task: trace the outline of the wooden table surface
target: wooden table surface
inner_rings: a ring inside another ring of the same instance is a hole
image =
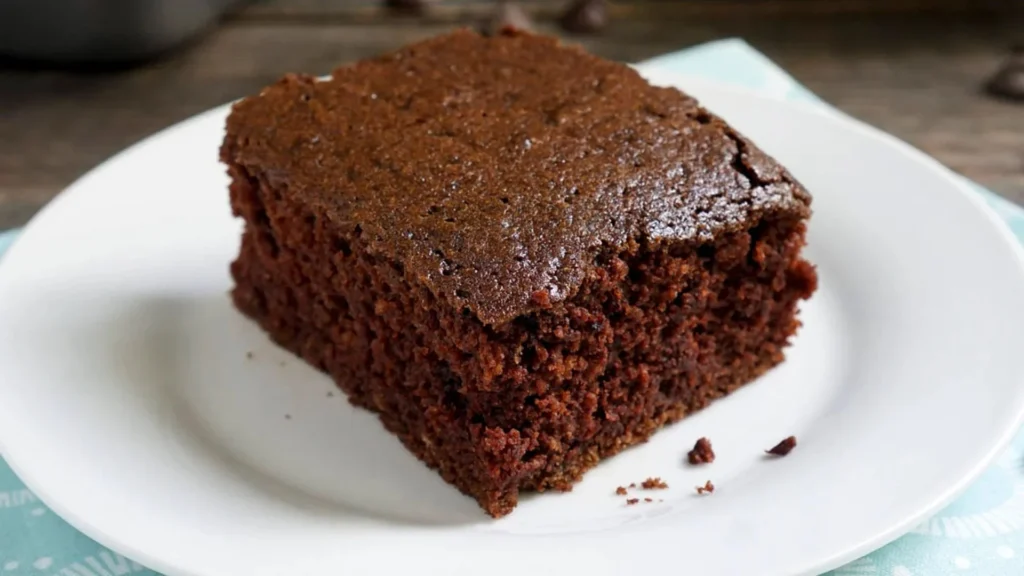
[[[978,11],[934,10],[924,13],[895,9],[872,12],[849,9],[850,3],[830,2],[831,9],[797,10],[770,8],[786,4],[768,1],[755,10],[695,8],[691,2],[617,6],[610,28],[600,36],[572,38],[602,56],[632,62],[713,39],[739,35],[770,56],[813,90],[842,109],[920,147],[954,169],[1012,199],[1024,203],[1024,105],[997,101],[982,94],[980,86],[1006,55],[1009,46],[1024,39],[1024,23],[1002,14]],[[345,3],[310,0],[275,0],[244,8],[179,51],[144,66],[118,71],[38,71],[24,66],[0,68],[0,229],[24,224],[41,206],[81,174],[142,137],[199,112],[255,91],[289,70],[323,74],[338,64],[371,55],[473,21],[476,9],[439,11],[425,19],[384,15],[364,1],[358,10],[343,9]],[[541,31],[558,32],[548,20],[539,24]],[[894,0],[885,6],[905,7],[908,3]]]

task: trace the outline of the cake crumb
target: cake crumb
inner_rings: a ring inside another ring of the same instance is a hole
[[[530,298],[530,302],[542,308],[551,308],[551,300],[549,292],[545,290],[537,290],[532,292]]]
[[[624,486],[619,486],[618,488],[617,486],[615,493],[618,495],[625,495],[627,494],[627,490]]]
[[[645,497],[644,500],[644,502],[649,503],[653,501],[653,499],[648,497]]]
[[[642,482],[641,487],[646,490],[659,489],[668,489],[668,484],[663,481],[658,477],[653,477],[647,479]]]
[[[769,450],[765,450],[767,454],[781,457],[789,454],[797,444],[795,436],[789,436]]]
[[[640,499],[636,498],[631,498],[626,500],[626,504],[629,505],[634,505],[638,503]]]
[[[712,463],[715,459],[715,455],[710,442],[706,437],[701,437],[696,442],[688,454],[688,460],[691,465],[695,465]]]
[[[628,487],[629,488],[636,488],[636,483],[630,483]]]
[[[697,493],[701,495],[705,494],[709,494],[714,493],[715,487],[709,479],[704,486],[700,486],[696,487]]]

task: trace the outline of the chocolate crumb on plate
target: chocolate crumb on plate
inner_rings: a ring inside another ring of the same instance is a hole
[[[1000,68],[987,82],[985,86],[986,91],[991,95],[1010,100],[1024,102],[1024,44],[1013,47],[1010,55]]]
[[[606,27],[609,17],[607,0],[574,0],[568,7],[560,19],[560,26],[568,32],[586,34],[598,32]]]
[[[629,505],[634,505],[638,503],[640,499],[636,498],[631,498],[626,500],[626,504]]]
[[[625,495],[627,494],[627,490],[624,486],[619,486],[618,488],[617,486],[615,493],[618,495]]]
[[[690,464],[695,465],[710,463],[714,462],[715,458],[715,454],[712,448],[710,441],[705,437],[701,437],[696,442],[693,448],[688,452],[688,460]]]
[[[644,502],[649,503],[653,501],[652,498],[646,497],[644,498]]]
[[[628,487],[629,488],[636,488],[636,483],[630,483]]]
[[[494,36],[500,34],[502,30],[507,28],[525,31],[532,31],[533,26],[530,18],[524,9],[517,3],[504,0],[499,0],[492,14],[481,22],[479,26],[480,33],[486,36]]]
[[[709,479],[705,484],[706,485],[696,487],[696,490],[699,495],[714,493],[715,487]]]
[[[767,454],[777,456],[785,456],[791,452],[796,445],[796,438],[793,436],[789,436],[770,449],[765,451]]]
[[[642,482],[641,487],[646,490],[659,489],[667,489],[669,485],[658,477],[654,477],[646,479]]]

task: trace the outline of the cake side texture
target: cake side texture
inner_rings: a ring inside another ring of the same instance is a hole
[[[331,375],[353,403],[371,410],[413,453],[496,517],[512,511],[521,490],[567,490],[593,465],[757,377],[783,360],[783,350],[798,327],[797,307],[817,286],[814,268],[801,258],[811,197],[787,172],[730,127],[677,90],[650,87],[629,68],[601,60],[543,37],[514,32],[490,39],[461,31],[339,70],[327,81],[292,75],[233,107],[221,155],[230,172],[232,208],[246,223],[240,254],[232,266],[235,305],[261,325],[275,341]]]

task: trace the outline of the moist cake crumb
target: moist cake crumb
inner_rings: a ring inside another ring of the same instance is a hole
[[[615,493],[618,495],[626,495],[628,490],[624,487],[620,486],[618,488],[617,486]]]
[[[653,501],[652,498],[648,497],[645,497],[643,501],[649,503]]]
[[[658,477],[654,477],[646,479],[642,482],[641,487],[646,490],[663,489],[667,489],[669,485]]]
[[[628,487],[629,488],[631,489],[636,488],[636,483],[630,483]]]
[[[693,448],[688,452],[688,460],[691,465],[696,465],[714,462],[715,456],[711,443],[706,437],[701,437],[696,442]]]
[[[673,88],[652,86],[633,69],[543,36],[505,29],[490,38],[463,29],[336,69],[328,79],[294,73],[232,106],[219,155],[229,172],[231,209],[245,222],[238,255],[231,267],[234,303],[277,343],[331,377],[353,405],[374,412],[408,450],[496,518],[512,512],[521,492],[569,490],[589,469],[756,379],[784,361],[786,348],[799,326],[798,305],[816,290],[816,271],[802,256],[812,197],[782,166],[696,100]]]
[[[629,505],[634,505],[638,503],[640,499],[636,498],[631,498],[626,500],[626,504]]]
[[[700,495],[714,493],[715,487],[709,479],[705,484],[706,485],[696,487],[696,492]]]
[[[787,455],[793,450],[797,443],[795,436],[789,436],[769,450],[765,450],[767,454],[781,457]]]

